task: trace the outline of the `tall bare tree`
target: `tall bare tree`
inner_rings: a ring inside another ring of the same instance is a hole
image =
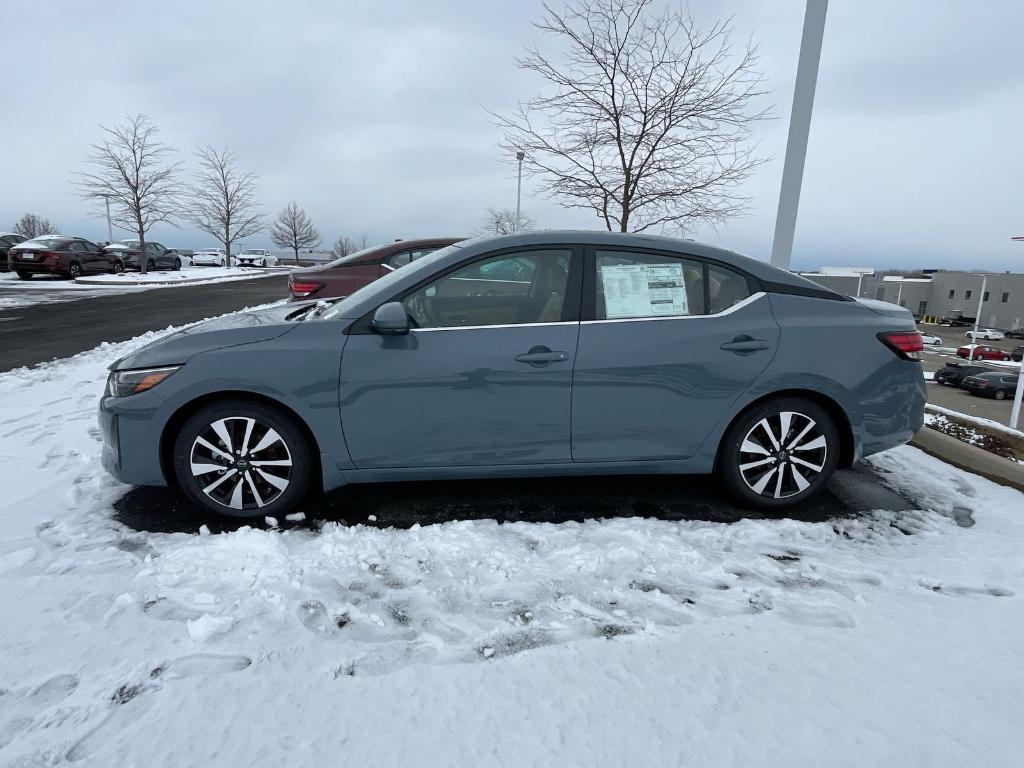
[[[173,148],[159,142],[156,128],[146,115],[127,116],[125,122],[112,128],[102,127],[103,139],[92,145],[86,161],[92,170],[80,174],[79,185],[82,196],[101,205],[105,199],[109,200],[112,221],[119,227],[136,234],[140,243],[140,268],[143,274],[147,271],[145,235],[153,225],[159,223],[176,223],[183,191],[179,181],[181,164],[169,161]]]
[[[339,236],[335,242],[332,250],[336,257],[341,258],[349,255],[355,253],[365,247],[366,236],[363,237],[363,243],[362,247],[353,239],[347,236]]]
[[[298,253],[301,248],[312,247],[319,244],[322,240],[319,230],[315,227],[305,211],[292,201],[280,212],[271,230],[271,238],[275,245],[281,248],[293,249],[294,259],[298,265]]]
[[[32,213],[26,213],[13,225],[13,232],[30,239],[47,234],[57,234],[58,228],[50,220]]]
[[[594,210],[609,230],[638,231],[668,227],[684,231],[699,221],[720,222],[743,211],[747,200],[737,193],[738,185],[760,161],[746,145],[754,123],[767,116],[767,109],[756,106],[764,92],[756,48],[749,43],[734,54],[729,20],[701,29],[687,10],[652,0],[576,0],[561,13],[544,4],[544,16],[535,26],[565,52],[562,56],[549,55],[532,46],[518,62],[519,67],[539,75],[548,85],[543,95],[521,103],[510,116],[493,115],[505,132],[504,145],[509,154],[522,150],[526,172],[542,180],[543,188],[565,207]]]
[[[188,219],[199,229],[213,236],[223,245],[229,264],[234,243],[265,229],[267,222],[265,217],[259,210],[257,176],[252,172],[239,170],[236,156],[226,148],[218,149],[208,145],[197,149],[195,154],[198,162]]]
[[[532,218],[522,213],[519,214],[518,222],[516,218],[516,213],[513,209],[507,208],[497,209],[489,207],[486,219],[482,227],[478,230],[481,235],[502,235],[509,234],[519,231],[526,231],[532,229],[535,223]]]

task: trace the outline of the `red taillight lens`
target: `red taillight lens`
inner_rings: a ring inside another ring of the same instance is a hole
[[[924,346],[920,332],[913,332],[884,332],[877,335],[878,339],[896,353],[900,357],[907,360],[919,361]]]
[[[293,281],[289,283],[289,290],[292,295],[298,298],[304,298],[310,296],[318,291],[323,287],[323,283],[308,281]]]

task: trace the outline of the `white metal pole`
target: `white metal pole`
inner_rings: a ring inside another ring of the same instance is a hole
[[[900,306],[900,301],[901,301],[903,285],[902,284],[902,278],[901,280],[898,289],[898,293],[896,301],[896,305]]]
[[[771,265],[789,270],[796,223],[818,70],[826,16],[828,0],[807,0],[798,63],[776,223],[771,256]]]
[[[1012,429],[1017,429],[1018,422],[1020,414],[1022,402],[1022,396],[1024,396],[1024,363],[1021,363],[1021,369],[1018,373],[1018,383],[1016,389],[1010,417],[1008,424]]]
[[[975,323],[973,337],[971,340],[972,345],[969,354],[969,360],[973,361],[974,350],[977,345],[977,338],[981,316],[981,313],[983,308],[984,296],[987,280],[987,275],[982,275],[983,278],[982,283]]]
[[[520,221],[521,199],[522,165],[525,154],[521,149],[515,154],[518,162],[517,187],[517,193],[515,215],[515,220],[513,224],[513,231],[518,231]]]
[[[105,195],[106,213],[108,228],[108,243],[112,241],[112,227],[111,220],[109,199],[109,195]]]
[[[858,273],[857,296],[858,299],[861,295],[861,290],[863,275],[862,271]]]

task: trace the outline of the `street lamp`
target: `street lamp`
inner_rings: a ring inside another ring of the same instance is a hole
[[[1022,362],[1020,371],[1018,373],[1018,382],[1011,411],[1009,426],[1016,430],[1021,410],[1022,400],[1024,397],[1024,362]],[[1015,241],[1024,241],[1024,236],[1014,236],[1010,238]]]
[[[982,276],[982,282],[975,322],[972,343],[969,352],[968,360],[972,362],[974,351],[977,346],[977,339],[987,282],[987,274],[976,273],[975,276]]]
[[[517,193],[515,215],[515,219],[513,223],[513,231],[517,231],[520,223],[522,173],[523,162],[525,155],[523,150],[516,151],[516,158],[518,162],[517,187]]]

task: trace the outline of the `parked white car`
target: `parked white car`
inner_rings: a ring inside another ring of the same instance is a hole
[[[265,267],[278,265],[278,257],[268,250],[264,249],[247,249],[234,258],[235,265],[240,266],[248,266]]]
[[[227,266],[227,257],[224,249],[214,248],[209,248],[196,251],[192,258],[193,266],[217,266],[222,267]]]
[[[921,333],[922,339],[923,344],[927,346],[937,346],[942,344],[943,340],[938,336],[931,334],[925,333]]]
[[[987,340],[991,341],[998,340],[1002,340],[1005,338],[1004,333],[995,329],[985,328],[979,328],[976,332],[972,330],[965,333],[966,337],[973,340]]]

